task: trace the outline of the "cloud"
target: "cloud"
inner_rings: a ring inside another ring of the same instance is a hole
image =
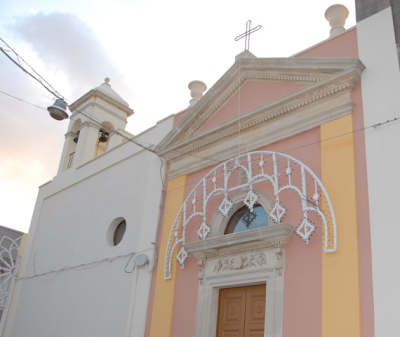
[[[0,64],[3,80],[0,86],[1,90],[39,105],[43,105],[44,109],[39,109],[28,104],[16,100],[3,94],[0,95],[0,173],[1,201],[3,213],[0,225],[27,231],[36,197],[38,186],[49,180],[55,175],[64,139],[66,123],[57,123],[49,117],[43,102],[53,99],[48,95],[14,65],[3,57],[1,57]]]
[[[3,215],[1,225],[8,226],[27,231],[29,226],[38,186],[51,179],[56,173],[61,153],[68,121],[59,123],[49,117],[45,107],[53,102],[53,96],[25,74],[7,59],[0,55],[0,64],[3,80],[0,86],[0,90],[38,105],[43,106],[42,110],[2,94],[0,96],[0,122],[2,129],[0,136],[0,161],[2,165],[0,172],[0,184],[2,191],[2,203],[7,211]],[[7,27],[7,32],[13,34],[17,39],[9,41],[26,60],[32,66],[60,92],[68,98],[74,100],[101,83],[106,76],[111,77],[113,87],[126,89],[121,94],[128,93],[121,72],[113,63],[110,57],[88,25],[72,14],[55,13],[49,14],[35,13],[31,15],[16,18],[13,24]]]
[[[41,59],[49,68],[49,73],[56,73],[60,71],[64,74],[67,79],[70,90],[70,94],[74,99],[80,96],[87,91],[100,84],[106,76],[111,77],[113,86],[122,87],[123,91],[127,92],[126,87],[123,82],[123,77],[122,73],[113,63],[107,52],[88,25],[73,14],[63,13],[51,13],[49,14],[39,13],[31,15],[17,18],[10,28],[19,38],[28,43]],[[64,88],[57,88],[62,94],[66,95]]]
[[[38,186],[51,179],[56,173],[64,140],[64,135],[68,122],[59,123],[49,117],[45,107],[53,102],[53,96],[25,74],[6,58],[0,54],[0,66],[2,70],[2,81],[0,88],[3,92],[0,96],[0,122],[2,129],[0,136],[0,184],[2,191],[2,203],[7,211],[3,215],[1,224],[27,231],[35,200]],[[111,77],[113,86],[124,87],[121,73],[89,27],[77,17],[71,14],[55,13],[51,14],[35,13],[31,15],[16,18],[13,24],[7,27],[7,32],[13,34],[17,39],[13,40],[7,39],[28,62],[33,67],[60,92],[68,98],[75,99],[102,82],[103,78],[107,76]],[[4,92],[41,106],[42,110],[7,96]],[[31,47],[23,49],[27,44]]]

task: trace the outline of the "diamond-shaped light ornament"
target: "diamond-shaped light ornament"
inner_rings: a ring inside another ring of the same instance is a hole
[[[249,227],[251,223],[255,220],[256,216],[256,213],[248,210],[244,215],[242,219],[245,221],[247,227]]]
[[[308,245],[309,241],[311,235],[314,231],[315,230],[315,226],[309,222],[307,218],[304,218],[301,224],[297,227],[296,232]]]
[[[270,213],[270,215],[276,222],[280,223],[281,220],[283,216],[286,212],[286,209],[282,207],[279,203],[276,203]]]
[[[232,206],[232,203],[226,195],[224,199],[221,203],[218,208],[221,213],[225,216],[227,216]]]
[[[205,221],[203,221],[197,232],[198,236],[203,240],[207,237],[209,232],[210,232],[210,228]]]
[[[176,257],[178,261],[181,266],[182,268],[183,266],[185,261],[188,255],[186,251],[183,246],[182,246],[179,251]]]
[[[251,189],[247,194],[244,200],[244,204],[249,208],[250,212],[253,212],[253,209],[254,205],[258,199],[257,193],[256,195]]]

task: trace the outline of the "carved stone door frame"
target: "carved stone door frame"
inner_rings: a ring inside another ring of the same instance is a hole
[[[284,278],[283,276],[284,256],[283,251],[279,248],[271,248],[269,249],[246,252],[208,259],[202,268],[204,272],[199,284],[197,314],[196,337],[216,337],[218,310],[219,289],[237,286],[246,286],[260,284],[266,284],[266,308],[264,332],[265,337],[282,337],[283,301]]]

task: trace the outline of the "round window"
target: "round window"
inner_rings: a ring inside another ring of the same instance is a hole
[[[121,217],[114,220],[113,220],[110,226],[108,233],[108,237],[109,241],[113,246],[117,246],[122,240],[126,231],[126,220]]]

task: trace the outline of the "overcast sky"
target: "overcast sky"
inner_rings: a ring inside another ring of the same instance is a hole
[[[180,1],[133,0],[105,1],[3,0],[0,4],[0,36],[13,46],[34,68],[71,102],[92,88],[101,84],[106,76],[110,77],[112,87],[128,102],[136,113],[129,119],[127,130],[135,134],[153,125],[156,121],[187,108],[190,97],[187,85],[193,79],[203,80],[209,88],[233,64],[235,55],[243,50],[243,42],[234,42],[234,37],[244,31],[246,20],[251,19],[254,26],[259,24],[264,27],[251,37],[250,50],[258,57],[288,57],[327,38],[329,34],[329,26],[324,17],[325,9],[336,2],[327,0],[243,1],[226,0]],[[8,60],[0,53],[0,185],[1,225],[24,231],[28,231],[39,185],[51,180],[56,173],[68,121],[58,122],[48,117],[47,111],[8,97],[4,93],[18,97],[44,108],[54,102],[53,97]],[[351,11],[345,28],[355,25],[354,0],[340,1]]]

